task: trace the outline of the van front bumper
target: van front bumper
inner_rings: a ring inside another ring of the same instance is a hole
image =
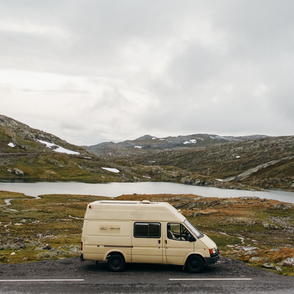
[[[219,258],[219,254],[216,255],[212,257],[208,257],[204,258],[205,260],[205,264],[208,265],[213,264],[217,262]]]

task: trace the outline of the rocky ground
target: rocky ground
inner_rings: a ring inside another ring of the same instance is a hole
[[[140,200],[163,201],[169,202],[176,208],[180,210],[195,227],[207,235],[215,241],[226,264],[230,261],[239,264],[236,260],[257,268],[268,270],[284,275],[294,275],[294,205],[273,200],[262,199],[253,197],[225,198],[202,197],[195,195],[140,195],[135,194],[119,196],[116,200]],[[23,194],[0,191],[0,263],[10,268],[9,265],[32,262],[54,259],[62,263],[61,258],[78,257],[81,237],[81,232],[86,205],[90,202],[101,199],[109,199],[104,197],[77,195],[44,195],[39,199],[34,199]]]

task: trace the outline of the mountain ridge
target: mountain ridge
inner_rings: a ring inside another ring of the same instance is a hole
[[[135,154],[145,153],[149,150],[159,150],[170,149],[193,148],[206,147],[211,145],[220,144],[232,141],[243,141],[260,138],[266,137],[268,136],[263,135],[235,136],[222,136],[211,134],[205,134],[201,133],[199,134],[183,135],[175,136],[171,136],[159,138],[155,136],[145,135],[133,140],[125,140],[125,141],[116,143],[112,142],[103,142],[98,144],[87,146],[81,146],[86,150],[91,153],[95,154],[104,158],[119,157],[124,157]]]
[[[116,143],[106,143],[98,144],[91,148],[85,149],[104,158],[111,158],[116,162],[131,162],[141,167],[148,179],[170,181],[193,185],[210,186],[221,188],[238,189],[280,189],[288,191],[294,191],[294,136],[287,136],[273,137],[262,135],[243,136],[239,137],[228,136],[224,137],[210,134],[196,134],[185,136],[158,138],[148,135],[141,136],[137,139]]]
[[[93,152],[90,147],[73,145],[53,135],[30,127],[6,116],[0,115],[0,180],[7,180],[65,181],[102,182],[141,182],[146,181],[169,182],[233,189],[279,189],[287,191],[294,191],[294,136],[271,137],[263,135],[241,136],[237,137],[206,134],[197,134],[173,137],[158,138],[150,135],[145,135],[133,140],[127,140],[119,143],[105,142],[93,146],[99,146],[99,152]]]

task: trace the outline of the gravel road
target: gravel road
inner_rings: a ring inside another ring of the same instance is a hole
[[[68,258],[70,259],[51,260],[41,261],[32,263],[12,264],[6,264],[0,265],[0,271],[1,279],[14,277],[31,278],[54,278],[58,277],[69,278],[76,278],[88,276],[94,276],[99,273],[104,274],[109,272],[105,264],[100,264],[96,265],[94,261],[85,261],[81,262],[78,258]],[[204,272],[200,274],[192,274],[182,271],[182,267],[177,266],[140,264],[127,264],[125,271],[121,273],[115,273],[122,276],[137,272],[154,273],[158,272],[170,275],[176,275],[183,274],[191,276],[204,277],[209,275],[209,277],[242,277],[271,276],[277,276],[276,274],[263,270],[253,268],[247,265],[246,263],[227,258],[220,258],[220,260],[214,265],[205,268]]]

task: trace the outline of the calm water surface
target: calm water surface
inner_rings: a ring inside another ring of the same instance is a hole
[[[95,184],[76,182],[39,182],[35,183],[21,182],[0,182],[0,190],[23,193],[29,196],[38,197],[36,196],[47,194],[78,194],[99,196],[114,197],[126,194],[131,194],[135,193],[140,194],[193,194],[208,197],[230,197],[255,196],[261,198],[273,199],[285,202],[294,203],[294,192],[270,191],[254,191],[238,190],[222,189],[210,187],[204,187],[180,184],[173,183],[155,182],[125,183],[117,183]]]

